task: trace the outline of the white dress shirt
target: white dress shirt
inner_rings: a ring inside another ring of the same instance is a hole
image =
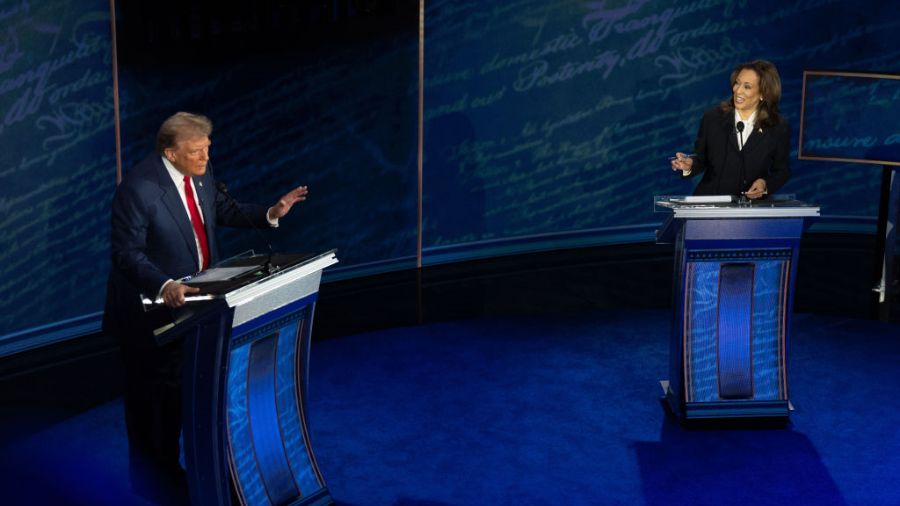
[[[163,162],[179,193],[180,198],[189,221],[191,219],[186,197],[184,178],[185,175],[178,171],[166,157],[162,157]],[[202,209],[198,200],[198,194],[192,178],[188,180],[190,181],[196,206],[201,218],[205,225],[205,219],[203,216]],[[203,261],[203,256],[201,247],[196,232],[194,232],[194,237],[199,261],[198,264],[198,271],[202,269]]]
[[[738,149],[742,150],[745,143],[754,130],[757,111],[754,111],[748,119],[744,120],[740,117],[740,113],[735,108],[734,115],[734,119],[735,133]],[[737,123],[742,121],[744,124],[743,132],[737,132]],[[692,173],[692,169],[688,170],[682,172],[683,177],[687,177]]]
[[[742,119],[739,112],[735,109],[734,117],[735,131],[736,138],[739,150],[743,150],[743,146],[754,130],[754,129],[757,112],[755,110],[747,120]],[[744,127],[743,132],[737,132],[737,122],[744,122]]]
[[[161,157],[165,166],[179,193],[180,199],[184,207],[188,220],[190,220],[190,212],[187,204],[184,180],[184,175],[176,169],[168,159]],[[189,179],[192,188],[195,202],[202,221],[205,223],[205,219],[198,198],[198,193],[192,178]],[[202,249],[195,231],[194,234],[195,242],[199,261],[198,264],[198,272],[202,269],[203,261]],[[270,227],[277,228],[279,225],[279,218],[271,218],[270,212],[272,208],[269,208],[265,217],[269,223]],[[161,298],[163,291],[168,284],[175,280],[169,279],[160,287],[157,298]]]

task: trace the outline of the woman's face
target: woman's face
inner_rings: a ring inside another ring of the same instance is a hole
[[[762,98],[759,91],[759,76],[755,71],[748,69],[744,69],[738,75],[736,80],[733,84],[733,102],[736,109],[745,115],[749,115],[756,110]]]

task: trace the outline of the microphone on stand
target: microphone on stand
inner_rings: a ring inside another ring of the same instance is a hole
[[[740,143],[739,147],[741,162],[741,167],[740,178],[741,182],[740,191],[740,202],[744,203],[748,202],[745,192],[747,187],[746,180],[744,155],[743,150],[744,142],[742,133],[745,127],[744,121],[738,121],[735,126],[740,138]]]
[[[228,191],[226,186],[223,182],[219,181],[216,184],[216,190],[224,196],[237,210],[240,215],[244,218],[259,237],[266,245],[268,249],[268,255],[264,267],[266,274],[271,274],[279,270],[279,267],[272,265],[272,258],[274,254],[274,250],[270,242],[265,237],[256,225],[243,211],[240,206]]]

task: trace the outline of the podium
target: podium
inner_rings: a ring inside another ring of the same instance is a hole
[[[777,198],[741,204],[724,197],[658,197],[655,206],[670,213],[657,233],[657,243],[675,243],[669,379],[661,382],[667,401],[673,412],[684,420],[693,419],[790,417],[786,363],[799,245],[805,219],[819,215],[819,207],[789,198]]]
[[[242,505],[324,505],[333,503],[312,451],[306,415],[307,385],[311,327],[323,268],[338,262],[333,250],[320,255],[283,255],[238,258],[219,265],[186,283],[201,289],[181,310],[154,309],[170,315],[169,321],[154,331],[158,343],[184,338],[183,397],[184,453],[192,505],[231,505],[235,499]],[[279,266],[271,274],[264,264]]]

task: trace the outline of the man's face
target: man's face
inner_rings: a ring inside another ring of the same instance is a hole
[[[164,155],[175,167],[180,172],[185,175],[192,176],[201,176],[205,174],[209,157],[209,149],[211,142],[207,136],[195,136],[178,140],[174,148],[169,148],[164,151]]]

